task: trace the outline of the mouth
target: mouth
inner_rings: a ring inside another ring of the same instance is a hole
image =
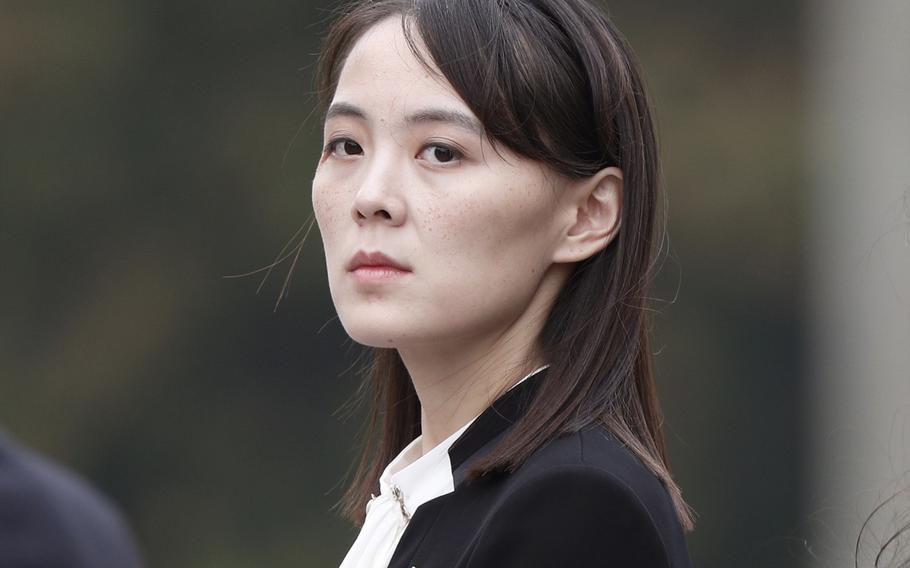
[[[378,251],[369,253],[361,250],[352,257],[347,266],[348,272],[352,273],[359,278],[368,280],[385,279],[406,274],[412,271],[410,267]]]

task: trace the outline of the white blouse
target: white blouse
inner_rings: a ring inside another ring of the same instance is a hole
[[[400,452],[386,467],[379,479],[380,495],[374,497],[367,503],[365,521],[355,541],[341,564],[340,568],[386,568],[411,517],[421,504],[454,491],[454,483],[448,451],[450,447],[477,418],[479,414],[455,432],[426,453],[421,455],[421,436],[417,437]],[[509,390],[548,366],[544,365],[530,373],[513,385]]]

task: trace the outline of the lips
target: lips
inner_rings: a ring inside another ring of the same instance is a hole
[[[347,270],[352,272],[362,268],[393,270],[404,272],[410,272],[411,268],[404,264],[380,252],[376,252],[368,253],[364,251],[358,251],[349,262],[347,266]]]

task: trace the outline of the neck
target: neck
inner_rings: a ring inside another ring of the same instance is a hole
[[[415,353],[400,353],[413,382],[421,404],[421,454],[425,453],[450,436],[489,406],[499,395],[543,363],[531,354],[510,352],[501,354],[483,353],[474,353],[472,357],[465,358],[463,349],[457,356],[448,359],[447,363],[441,363],[442,359],[424,358]]]
[[[537,340],[559,286],[548,286],[542,288],[525,311],[505,329],[488,335],[472,334],[459,340],[443,341],[436,340],[412,346],[399,346],[398,351],[408,371],[421,404],[421,446],[422,454],[433,448],[482,412],[500,395],[532,371],[545,364],[537,348]]]

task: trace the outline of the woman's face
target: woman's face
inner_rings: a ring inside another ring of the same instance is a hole
[[[397,17],[376,24],[356,43],[344,65],[324,127],[325,149],[313,179],[313,205],[324,244],[330,290],[341,322],[352,339],[373,347],[401,347],[498,337],[523,318],[538,295],[552,292],[553,254],[565,232],[566,218],[558,213],[560,181],[537,164],[500,148],[498,155],[484,138],[479,121],[442,77],[432,77],[410,51]]]

